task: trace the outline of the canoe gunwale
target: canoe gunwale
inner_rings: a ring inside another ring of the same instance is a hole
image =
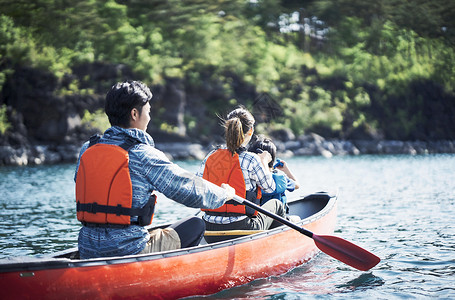
[[[155,260],[203,252],[235,245],[252,241],[293,229],[285,225],[273,229],[233,239],[209,244],[200,245],[188,248],[173,250],[162,252],[118,257],[100,258],[87,259],[83,260],[58,257],[77,251],[77,247],[59,252],[31,257],[17,257],[0,260],[0,273],[15,272],[26,272],[52,269],[56,269],[103,266],[105,265],[124,264]],[[295,224],[304,226],[322,218],[330,212],[336,203],[337,197],[329,195],[327,202],[322,209],[306,218],[305,218]],[[305,201],[305,197],[296,197],[289,201],[290,206],[294,202]],[[154,226],[157,227],[164,227],[168,225]],[[328,194],[319,194],[323,196]]]

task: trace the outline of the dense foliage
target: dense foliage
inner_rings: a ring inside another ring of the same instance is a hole
[[[0,88],[19,65],[51,72],[59,80],[68,80],[75,67],[86,63],[105,62],[129,66],[139,79],[150,85],[166,85],[171,78],[183,81],[186,90],[195,90],[208,82],[219,87],[217,98],[212,97],[203,104],[213,115],[222,108],[240,103],[252,107],[259,95],[266,95],[279,105],[281,112],[268,121],[267,129],[289,127],[297,134],[312,131],[328,136],[347,138],[378,137],[393,139],[455,139],[455,87],[455,2],[442,0],[427,1],[320,0],[316,1],[268,0],[170,1],[150,0],[44,0],[24,1],[0,0]],[[87,94],[91,91],[74,77],[71,82],[61,86],[60,94]],[[187,111],[184,121],[189,134],[198,129],[193,116]],[[0,132],[8,128],[4,108],[0,107]],[[254,93],[240,93],[235,89],[239,85],[253,87]]]

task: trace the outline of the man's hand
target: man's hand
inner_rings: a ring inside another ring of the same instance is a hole
[[[227,200],[230,200],[234,198],[235,194],[235,189],[229,185],[225,183],[221,184],[221,187],[225,189],[227,193],[228,197],[227,196]]]

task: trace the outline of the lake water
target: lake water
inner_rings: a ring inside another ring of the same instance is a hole
[[[358,271],[324,254],[320,254],[309,262],[280,276],[256,280],[248,284],[223,291],[204,298],[211,299],[241,299],[245,298],[264,299],[409,299],[424,299],[428,298],[455,299],[455,155],[389,156],[366,156],[326,157],[298,157],[287,160],[303,188],[292,194],[297,195],[321,191],[337,191],[339,201],[337,226],[335,234],[360,246],[381,257],[382,261],[374,268],[367,272]],[[48,253],[76,246],[78,230],[80,226],[75,217],[74,206],[74,164],[68,165],[20,167],[0,167],[0,258]],[[197,211],[160,197],[154,222],[165,223],[176,221],[179,217],[194,215]],[[199,162],[177,162],[191,171],[197,171]]]

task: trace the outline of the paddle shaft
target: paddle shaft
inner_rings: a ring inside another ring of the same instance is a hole
[[[301,227],[278,215],[274,214],[251,202],[236,195],[233,199],[237,202],[244,204],[268,216],[281,223],[290,227],[311,238],[313,238],[313,234],[312,232]]]

